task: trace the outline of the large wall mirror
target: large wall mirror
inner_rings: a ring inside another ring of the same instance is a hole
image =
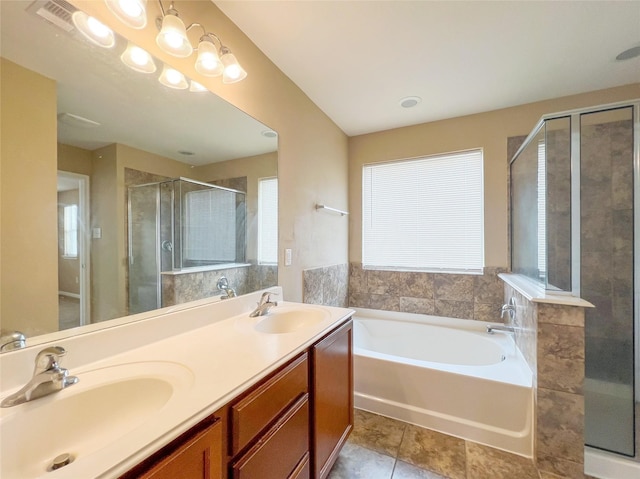
[[[191,89],[172,89],[157,81],[164,65],[155,59],[155,73],[136,72],[120,61],[128,41],[116,35],[116,46],[107,49],[91,44],[75,28],[62,7],[73,9],[68,3],[37,0],[0,3],[1,23],[2,164],[1,325],[3,332],[22,331],[28,338],[27,344],[43,342],[50,333],[90,331],[108,321],[142,312],[145,318],[159,309],[226,293],[217,287],[222,276],[230,288],[240,295],[277,284],[277,133],[211,93],[186,79]]]

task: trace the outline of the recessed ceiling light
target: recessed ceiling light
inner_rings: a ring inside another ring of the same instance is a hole
[[[261,132],[261,135],[267,138],[273,138],[277,137],[277,133],[275,131],[271,130],[265,130]]]
[[[636,46],[631,48],[630,48],[620,53],[620,54],[616,56],[616,60],[620,61],[627,60],[638,57],[640,56],[640,46]]]
[[[402,98],[399,103],[401,107],[406,108],[410,108],[414,107],[419,104],[422,100],[420,97],[416,96],[407,96],[409,97]]]

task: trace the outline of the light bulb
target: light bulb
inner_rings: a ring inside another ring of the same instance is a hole
[[[129,67],[136,71],[144,73],[152,73],[156,71],[156,66],[150,54],[141,48],[129,42],[127,48],[120,58]]]
[[[177,57],[184,58],[190,56],[194,50],[187,37],[185,25],[177,15],[168,13],[162,20],[162,27],[156,38],[157,45],[165,52]]]
[[[198,54],[195,66],[197,72],[203,75],[212,77],[222,75],[224,67],[219,58],[216,46],[210,41],[202,38],[198,46]]]
[[[106,48],[112,48],[115,44],[115,36],[112,30],[96,19],[79,10],[72,14],[72,20],[76,28],[89,40],[96,45]]]
[[[146,6],[147,0],[105,0],[105,2],[110,11],[121,21],[125,24],[133,28],[138,29],[144,28],[147,23]]]
[[[223,79],[223,83],[227,84],[232,83],[238,82],[242,80],[247,77],[247,72],[241,67],[236,58],[233,54],[227,51],[227,53],[223,54],[221,58],[221,61],[224,66]]]
[[[182,73],[164,64],[163,70],[159,78],[160,83],[170,88],[179,89],[185,89],[189,87],[185,77]]]
[[[205,87],[201,84],[191,79],[190,84],[189,91],[194,92],[206,92],[208,91],[206,87]]]

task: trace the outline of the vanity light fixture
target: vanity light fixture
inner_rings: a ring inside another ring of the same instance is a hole
[[[120,57],[124,64],[136,71],[143,73],[153,73],[158,69],[150,54],[141,48],[129,42],[127,48]]]
[[[164,64],[162,72],[159,78],[160,83],[170,88],[177,89],[187,89],[189,86],[184,75],[180,72]]]
[[[120,21],[134,29],[141,29],[145,27],[147,23],[146,6],[147,0],[104,0],[109,9]]]
[[[239,82],[247,77],[247,73],[239,64],[234,54],[231,53],[229,49],[223,46],[221,49],[221,61],[224,66],[223,77],[223,83],[227,84]]]
[[[161,0],[157,0],[162,14],[156,21],[159,31],[156,37],[156,43],[164,52],[179,58],[187,58],[193,53],[194,49],[187,35],[188,31],[195,27],[201,28],[203,32],[196,49],[197,55],[195,66],[196,71],[204,76],[213,77],[222,75],[222,80],[224,84],[236,83],[246,78],[247,74],[229,48],[224,45],[218,36],[210,32],[200,23],[191,23],[187,27],[180,17],[172,0],[169,7],[166,11]],[[146,22],[146,0],[104,0],[115,16],[126,24],[135,28],[140,28],[132,19],[144,16]]]
[[[224,67],[220,59],[216,46],[213,42],[213,37],[218,38],[213,34],[205,34],[200,39],[197,49],[198,54],[195,66],[196,71],[205,76],[213,77],[221,75],[223,73]]]
[[[160,31],[156,37],[156,42],[161,49],[167,53],[180,58],[185,58],[190,56],[193,52],[193,48],[187,36],[187,29],[183,21],[179,18],[178,13],[172,2],[169,9],[165,13],[160,0],[159,1],[163,13]]]
[[[105,25],[96,19],[77,9],[72,15],[72,21],[76,28],[91,42],[101,47],[110,48],[115,45],[115,36],[113,31]]]

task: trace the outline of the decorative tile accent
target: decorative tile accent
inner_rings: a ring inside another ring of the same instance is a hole
[[[452,479],[466,479],[465,441],[464,440],[408,424],[399,451],[398,458],[413,465],[444,475]]]
[[[406,423],[358,409],[354,410],[354,427],[350,436],[349,441],[354,444],[373,450],[380,453],[396,457],[399,449],[406,426]]]
[[[532,460],[482,445],[467,441],[466,443],[467,479],[485,479],[489,478],[494,479],[538,479],[538,472]]]

